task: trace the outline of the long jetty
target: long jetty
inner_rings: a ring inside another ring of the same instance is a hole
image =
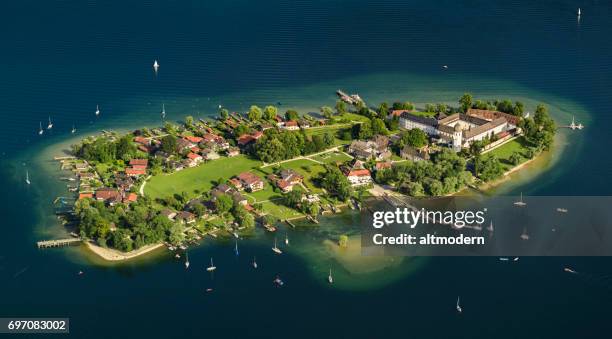
[[[61,247],[71,245],[82,241],[82,239],[78,238],[67,238],[69,239],[64,239],[48,240],[38,241],[37,244],[38,248],[44,248]]]

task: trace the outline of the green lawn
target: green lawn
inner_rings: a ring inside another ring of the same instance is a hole
[[[318,161],[331,164],[334,164],[338,162],[345,162],[352,159],[352,158],[341,152],[327,152],[329,153],[322,154],[315,156],[312,157],[312,159]]]
[[[268,201],[268,202],[262,202],[263,210],[278,218],[282,220],[290,218],[303,216],[303,214],[297,211],[282,205],[282,201]]]
[[[152,177],[145,187],[145,194],[153,199],[158,198],[164,198],[176,193],[186,192],[192,196],[198,195],[196,191],[202,193],[211,190],[218,179],[228,179],[242,172],[251,170],[260,166],[261,162],[242,155],[231,158],[224,157],[209,162],[193,168],[188,168],[181,171],[166,175],[160,175]]]
[[[338,138],[342,130],[350,130],[352,125],[346,124],[340,124],[336,125],[331,125],[322,127],[310,128],[305,130],[305,133],[307,136],[320,135],[330,132],[334,134],[335,138],[334,144],[335,146],[342,145],[350,143],[350,140],[343,140]]]
[[[506,143],[488,152],[486,152],[494,155],[498,157],[503,166],[505,171],[506,171],[516,166],[509,161],[510,157],[514,152],[518,152],[521,156],[520,163],[527,161],[526,152],[529,146],[533,146],[522,136],[518,137],[518,138]]]

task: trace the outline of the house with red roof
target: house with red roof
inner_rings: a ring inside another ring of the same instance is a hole
[[[291,121],[286,121],[284,125],[284,129],[289,130],[298,130],[299,128],[298,122],[294,120],[289,120]]]
[[[252,192],[257,191],[263,189],[264,185],[264,181],[258,176],[250,172],[242,172],[244,173],[240,173],[237,177],[241,182],[243,187],[248,190]]]
[[[184,139],[192,143],[196,144],[200,143],[203,139],[203,138],[195,136],[185,136]]]
[[[187,157],[189,161],[189,167],[194,167],[198,165],[203,159],[201,155],[191,152],[187,154]]]
[[[372,183],[372,179],[370,171],[366,169],[357,169],[353,170],[352,169],[343,172],[352,186],[357,186],[368,185]]]
[[[133,167],[129,167],[125,169],[125,174],[132,177],[136,177],[142,175],[146,175],[146,169],[141,167],[137,168]]]

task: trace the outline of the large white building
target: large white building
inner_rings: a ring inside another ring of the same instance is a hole
[[[500,112],[479,110],[468,110],[467,114],[457,113],[438,120],[433,118],[416,116],[408,112],[402,113],[399,122],[401,127],[407,129],[417,128],[424,131],[429,135],[439,137],[442,141],[447,143],[457,150],[467,147],[473,142],[482,140],[516,128],[517,123],[520,118]]]

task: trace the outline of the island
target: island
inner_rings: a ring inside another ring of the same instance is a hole
[[[345,207],[358,208],[370,196],[407,195],[415,198],[456,194],[467,187],[478,187],[495,181],[552,147],[556,126],[545,105],[538,105],[532,113],[526,113],[523,103],[506,100],[474,100],[470,93],[464,94],[455,106],[442,103],[425,105],[417,109],[412,102],[396,102],[370,106],[358,95],[349,95],[338,89],[335,107],[324,106],[317,112],[301,113],[291,109],[281,114],[273,104],[263,108],[253,105],[246,113],[232,112],[220,106],[216,118],[196,120],[188,115],[181,123],[166,121],[165,110],[161,111],[162,127],[143,128],[124,134],[107,131],[84,139],[72,146],[70,155],[58,158],[63,169],[71,172],[69,190],[75,193],[75,204],[61,215],[74,237],[81,239],[97,254],[107,260],[125,260],[147,253],[164,245],[173,251],[183,249],[205,237],[237,237],[248,234],[260,226],[273,233],[281,221],[293,226],[292,220],[306,218],[316,224],[320,215],[338,213]],[[341,236],[340,244],[346,243],[346,238]]]

